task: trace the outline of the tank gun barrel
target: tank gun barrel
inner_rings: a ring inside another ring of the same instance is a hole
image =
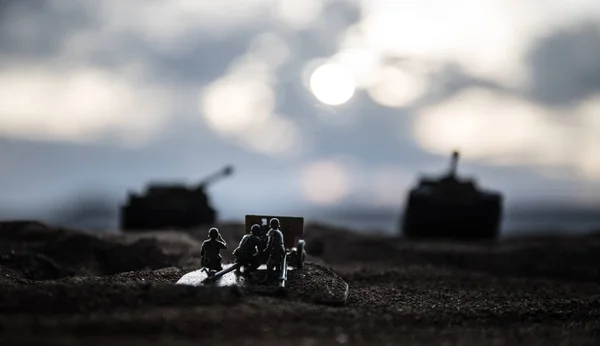
[[[198,186],[199,188],[203,188],[208,185],[212,184],[213,182],[230,175],[233,173],[233,168],[230,164],[219,171],[216,172],[208,176],[199,182]]]
[[[458,151],[454,151],[452,154],[450,165],[450,169],[449,174],[451,176],[456,176],[458,163],[459,157],[459,153]]]

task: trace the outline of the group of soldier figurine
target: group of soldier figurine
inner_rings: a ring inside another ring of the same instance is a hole
[[[267,274],[264,281],[268,280],[279,270],[285,255],[285,250],[283,234],[280,229],[280,221],[276,218],[272,218],[269,222],[269,230],[265,233],[262,226],[258,224],[252,225],[250,233],[243,236],[238,246],[233,252],[236,264],[243,269],[242,275],[249,276],[256,271],[265,258],[267,258]],[[222,238],[218,229],[213,227],[209,231],[209,238],[203,242],[201,250],[201,266],[212,271],[219,271],[223,269],[222,262],[221,250],[227,249],[227,245],[224,239]]]

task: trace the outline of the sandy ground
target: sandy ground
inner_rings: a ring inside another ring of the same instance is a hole
[[[196,345],[200,344],[323,345],[339,344],[382,345],[425,345],[438,344],[515,345],[600,344],[600,237],[525,239],[467,244],[443,242],[411,242],[400,239],[360,235],[321,226],[308,226],[306,232],[310,263],[304,272],[291,272],[288,295],[275,295],[266,290],[235,287],[191,287],[173,284],[183,275],[198,268],[198,250],[207,231],[193,233],[165,232],[154,234],[94,236],[76,231],[52,229],[38,223],[1,223],[0,231],[0,345]],[[349,286],[346,305],[336,305],[319,295],[330,287],[341,287],[345,281]],[[242,232],[240,225],[221,225],[220,229],[228,242],[227,261]]]

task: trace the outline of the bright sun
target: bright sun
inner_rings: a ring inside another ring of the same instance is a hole
[[[310,78],[310,88],[315,97],[320,101],[326,104],[334,106],[343,104],[352,98],[356,88],[355,83],[350,72],[336,64],[326,64],[317,68],[312,74]]]

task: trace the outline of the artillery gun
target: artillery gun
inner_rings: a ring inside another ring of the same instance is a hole
[[[278,285],[280,289],[285,289],[287,278],[287,274],[289,267],[298,270],[303,269],[306,256],[305,241],[301,238],[304,234],[304,218],[300,217],[259,215],[245,215],[245,234],[251,233],[251,227],[255,224],[261,225],[264,230],[268,230],[268,223],[270,219],[275,218],[279,219],[280,223],[280,229],[284,237],[284,246],[286,251],[282,262],[279,268]],[[207,283],[213,282],[231,272],[240,268],[240,264],[236,263],[218,272],[207,272],[208,276],[202,282]],[[260,265],[264,265],[267,261],[267,257],[260,253],[257,256]]]
[[[470,239],[495,238],[499,235],[503,206],[503,197],[501,193],[493,190],[485,190],[478,187],[475,179],[460,179],[456,173],[459,157],[459,153],[455,151],[452,155],[450,169],[447,174],[439,178],[421,177],[417,186],[410,190],[408,197],[404,215],[401,221],[401,232],[408,238],[443,238]]]
[[[233,170],[232,166],[226,166],[221,170],[210,175],[194,186],[188,186],[184,184],[164,183],[150,183],[147,187],[145,193],[141,195],[130,192],[126,204],[121,207],[120,214],[120,228],[125,231],[169,229],[188,229],[203,225],[216,223],[217,212],[213,207],[206,192],[206,187],[218,180],[232,174]]]

